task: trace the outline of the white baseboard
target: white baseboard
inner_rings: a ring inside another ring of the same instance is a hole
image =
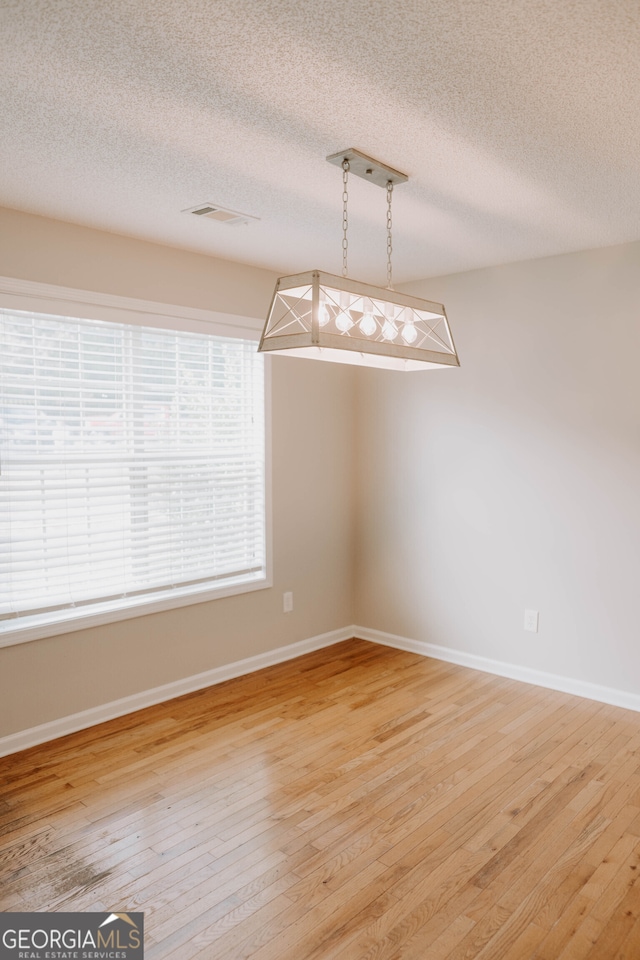
[[[354,637],[424,656],[515,680],[640,712],[640,695],[512,664],[425,642],[418,641],[366,627],[354,625],[313,637],[117,700],[0,738],[0,757],[5,756],[168,700],[292,659]]]
[[[426,642],[421,642],[366,627],[353,626],[351,636],[477,670],[499,676],[574,695],[604,703],[640,712],[640,695],[621,690],[549,673],[496,660]]]
[[[353,628],[349,627],[323,634],[244,659],[98,706],[0,738],[0,757],[5,756],[98,724],[177,697],[201,689],[286,661],[351,638]]]

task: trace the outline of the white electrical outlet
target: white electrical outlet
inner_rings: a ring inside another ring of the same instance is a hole
[[[539,612],[535,610],[525,610],[524,617],[524,627],[525,631],[537,633],[538,632],[539,618]]]
[[[283,613],[293,612],[293,593],[289,591],[283,593]]]

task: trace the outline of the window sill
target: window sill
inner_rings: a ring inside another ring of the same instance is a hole
[[[261,573],[250,579],[244,578],[239,582],[228,581],[222,586],[188,587],[178,588],[145,598],[137,597],[129,599],[124,598],[72,609],[59,610],[49,613],[14,618],[0,622],[0,647],[6,647],[82,630],[115,622],[144,616],[182,607],[269,588],[272,584],[270,578]]]

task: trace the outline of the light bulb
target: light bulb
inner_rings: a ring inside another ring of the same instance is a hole
[[[318,320],[320,326],[324,326],[328,324],[330,320],[330,315],[326,303],[321,301],[318,308]]]
[[[413,322],[406,322],[403,327],[402,332],[402,337],[404,341],[408,344],[414,343],[417,338],[417,332],[415,326]]]
[[[363,314],[362,318],[359,323],[359,327],[361,331],[365,336],[370,337],[376,333],[377,327],[376,321],[371,311]]]
[[[398,331],[394,323],[388,319],[384,323],[382,330],[382,335],[384,339],[390,341],[395,339],[398,333]]]
[[[348,311],[343,309],[338,315],[336,319],[336,326],[340,331],[344,333],[348,332],[353,325],[353,321]]]

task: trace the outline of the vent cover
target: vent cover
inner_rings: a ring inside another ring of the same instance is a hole
[[[182,212],[217,221],[229,225],[247,224],[252,221],[256,221],[261,219],[255,216],[228,209],[216,204],[209,202],[205,202],[197,205]]]

